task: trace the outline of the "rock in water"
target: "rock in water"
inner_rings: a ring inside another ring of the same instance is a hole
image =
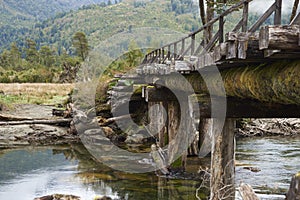
[[[80,200],[82,199],[78,196],[73,195],[57,194],[52,194],[54,195],[49,195],[41,197],[36,198],[33,200]]]

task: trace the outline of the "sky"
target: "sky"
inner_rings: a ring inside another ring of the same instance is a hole
[[[265,12],[275,1],[276,0],[253,0],[250,4],[249,10],[254,12],[261,13]],[[283,13],[289,13],[291,12],[294,1],[295,0],[282,0],[282,3]]]

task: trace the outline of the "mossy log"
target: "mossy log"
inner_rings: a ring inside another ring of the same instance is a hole
[[[285,104],[289,105],[290,104],[300,105],[300,60],[295,61],[281,61],[274,63],[266,64],[262,64],[258,66],[239,67],[223,70],[220,72],[222,80],[218,77],[220,77],[218,73],[206,72],[196,73],[185,75],[186,80],[182,79],[182,75],[170,75],[164,77],[165,86],[172,90],[181,90],[186,92],[204,94],[208,94],[208,86],[210,89],[210,95],[219,96],[223,94],[222,86],[223,84],[226,91],[226,96],[235,97],[243,99],[255,99],[262,102]],[[191,92],[189,84],[192,86],[194,91]]]

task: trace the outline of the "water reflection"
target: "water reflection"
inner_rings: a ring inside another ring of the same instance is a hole
[[[195,180],[169,179],[158,177],[153,173],[135,174],[131,174],[113,170],[95,161],[81,144],[71,144],[66,146],[39,147],[8,150],[0,150],[0,199],[13,200],[19,198],[31,200],[35,197],[57,193],[72,194],[80,196],[84,199],[92,199],[98,195],[105,195],[117,199],[196,199],[195,192],[199,181]]]
[[[157,199],[161,200],[168,199],[196,199],[195,191],[201,182],[200,180],[168,179],[161,177],[157,177],[154,173],[132,174],[114,170],[94,160],[82,144],[70,144],[70,145],[39,147],[30,147],[18,149],[0,150],[0,199],[7,200],[23,199],[24,200],[31,200],[35,197],[58,193],[71,194],[76,195],[88,200],[92,199],[98,195],[105,195],[117,199]],[[294,174],[300,169],[300,137],[271,137],[267,138],[247,138],[237,140],[237,150],[236,157],[237,161],[236,174],[236,183],[244,182],[252,185],[256,192],[263,194],[261,199],[284,199],[284,195],[288,189],[291,177]],[[191,172],[198,171],[200,164],[204,168],[209,166],[210,160],[206,159],[188,158],[189,164],[187,170]],[[259,168],[262,171],[256,172],[252,172],[243,167],[248,166]],[[270,193],[275,195],[265,195]]]

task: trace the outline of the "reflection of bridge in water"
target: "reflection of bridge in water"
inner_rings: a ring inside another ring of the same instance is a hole
[[[118,113],[119,108],[130,102],[142,101],[147,102],[150,121],[149,127],[158,135],[160,147],[169,143],[169,160],[174,161],[178,156],[175,152],[204,155],[211,151],[204,148],[207,141],[213,141],[212,149],[211,188],[211,199],[234,199],[234,138],[235,118],[254,118],[299,117],[300,99],[300,59],[300,13],[296,14],[293,20],[287,25],[281,25],[282,0],[274,0],[274,4],[250,27],[248,27],[248,7],[252,0],[242,0],[211,20],[197,31],[182,39],[154,50],[147,54],[137,70],[137,75],[126,75],[121,78],[111,94],[113,112]],[[224,29],[226,18],[230,13],[238,11],[242,7],[242,18],[231,32],[225,34]],[[268,18],[274,16],[274,25],[262,26]],[[128,88],[134,89],[139,88],[142,92],[129,92]],[[124,84],[126,79],[132,81],[132,85]],[[214,35],[206,31],[214,27]],[[196,142],[191,142],[196,137],[200,139]],[[192,143],[187,152],[185,148]],[[184,165],[184,155],[181,161]]]

